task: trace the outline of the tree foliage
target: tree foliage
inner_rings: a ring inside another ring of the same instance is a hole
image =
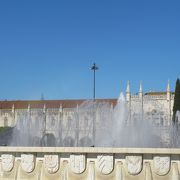
[[[173,120],[175,123],[175,116],[177,111],[180,111],[180,82],[179,77],[176,81],[175,94],[174,99],[173,114]]]

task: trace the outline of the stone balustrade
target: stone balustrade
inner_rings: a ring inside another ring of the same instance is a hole
[[[180,149],[168,149],[146,148],[85,148],[77,147],[79,148],[59,147],[0,147],[0,179],[3,180],[54,180],[104,180],[154,180],[179,180],[180,156]]]

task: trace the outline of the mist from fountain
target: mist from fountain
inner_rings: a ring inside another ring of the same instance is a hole
[[[153,123],[153,119],[149,120],[143,113],[140,104],[136,106],[136,116],[134,117],[130,116],[129,110],[123,94],[121,92],[116,105],[114,108],[111,104],[104,102],[99,102],[91,100],[83,102],[81,105],[73,109],[71,119],[64,119],[56,109],[48,115],[48,111],[33,109],[30,111],[18,111],[17,118],[17,123],[13,130],[13,136],[10,146],[54,146],[87,147],[93,146],[100,147],[180,147],[180,144],[178,126],[173,124],[165,128],[162,126]]]

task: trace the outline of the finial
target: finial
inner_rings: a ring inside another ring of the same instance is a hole
[[[168,80],[167,88],[167,92],[170,92],[170,81]]]
[[[31,108],[29,103],[28,106],[28,112],[30,112],[30,108]]]
[[[62,112],[62,104],[60,104],[59,111],[60,112]]]
[[[76,108],[76,112],[80,111],[79,110],[79,105],[77,103]]]
[[[16,112],[15,111],[15,107],[13,103],[12,108],[12,113]]]
[[[44,104],[43,111],[44,114],[46,111],[46,104]]]
[[[113,110],[113,106],[114,107],[112,102],[110,108],[112,110]]]
[[[128,79],[127,84],[126,93],[130,93],[130,81]]]
[[[140,81],[140,86],[139,93],[142,93],[143,92],[142,87],[142,81]]]

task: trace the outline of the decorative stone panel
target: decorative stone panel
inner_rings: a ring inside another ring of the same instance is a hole
[[[178,164],[173,162],[172,165],[172,179],[175,180],[179,180],[180,178],[179,172],[178,169]]]
[[[89,162],[88,172],[87,179],[88,180],[95,180],[96,179],[95,174],[95,167],[93,166],[95,166],[94,162],[90,161],[92,162]]]
[[[170,168],[170,157],[168,156],[155,156],[153,161],[154,169],[155,173],[158,175],[163,176],[161,175],[165,175],[169,172]]]
[[[86,164],[85,155],[72,154],[71,156],[70,154],[70,165],[71,171],[77,174],[78,174],[82,173],[85,169],[86,168]]]
[[[126,156],[126,161],[127,167],[129,174],[134,175],[136,175],[140,173],[142,169],[142,156],[135,156],[131,155],[133,156]]]
[[[176,149],[144,148],[146,149],[140,148],[95,148],[85,147],[81,148],[57,147],[6,147],[1,146],[0,149],[0,179],[11,179],[16,180],[25,179],[54,180],[52,179],[71,180],[83,179],[90,180],[102,179],[107,180],[156,180],[179,180],[180,178],[179,172],[180,158],[180,149]]]
[[[5,172],[9,172],[13,169],[14,165],[14,156],[9,154],[4,154],[1,156],[2,160],[2,170]]]
[[[124,179],[123,176],[123,168],[122,170],[123,165],[122,162],[117,162],[116,164],[115,175],[115,179],[119,180],[123,180]]]
[[[35,160],[34,155],[30,154],[22,154],[21,157],[21,167],[25,172],[29,173],[33,171],[35,166]]]
[[[145,180],[153,180],[152,174],[151,167],[149,162],[145,162]]]
[[[45,155],[44,158],[44,165],[46,170],[51,174],[56,173],[58,171],[59,167],[59,159],[58,155]]]
[[[114,160],[113,159],[113,154],[108,154],[110,155],[98,155],[97,158],[97,165],[96,163],[97,168],[101,173],[106,175],[111,173],[113,169]]]

